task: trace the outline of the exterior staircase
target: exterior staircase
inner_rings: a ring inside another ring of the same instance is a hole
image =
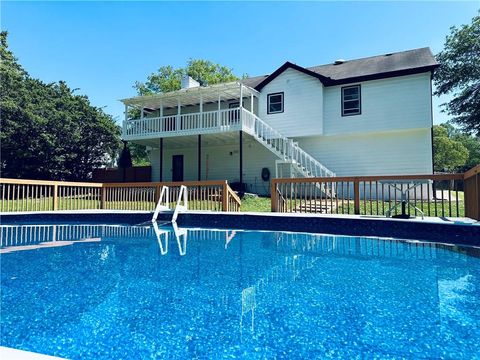
[[[292,177],[296,174],[301,175],[297,177],[334,177],[335,173],[330,170],[301,148],[298,143],[280,133],[268,124],[262,120],[256,115],[245,109],[242,109],[242,122],[246,131],[265,147],[277,156],[280,160],[277,164],[277,174],[278,172],[278,163],[290,164]]]
[[[242,120],[243,128],[261,144],[277,156],[280,160],[276,162],[276,177],[285,177],[284,173],[281,169],[283,165],[288,165],[289,169],[289,177],[336,177],[335,173],[327,168],[312,156],[302,149],[296,142],[280,133],[253,113],[245,109],[242,109]],[[317,183],[316,187],[322,191],[328,197],[333,198],[336,194],[335,184],[328,188],[322,183]]]

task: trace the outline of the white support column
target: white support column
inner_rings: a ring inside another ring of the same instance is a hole
[[[221,111],[220,113],[221,107],[221,95],[219,91],[218,98],[218,103],[217,120],[217,126],[220,127],[221,125]]]
[[[240,93],[239,110],[239,116],[240,126],[242,126],[243,110],[243,84],[240,84]]]
[[[202,128],[204,127],[203,107],[203,96],[200,92],[199,109],[200,113],[199,118],[199,124],[197,124],[197,126]]]
[[[254,97],[253,93],[251,93],[250,100],[250,111],[253,115],[254,112],[253,108],[254,104]]]
[[[123,136],[125,136],[126,135],[126,131],[128,118],[128,105],[125,105],[125,109],[124,120],[122,130]]]
[[[142,106],[140,110],[141,112],[141,114],[140,115],[142,120],[144,117],[144,109]]]
[[[239,107],[242,108],[243,108],[243,84],[240,84],[240,96]]]
[[[177,102],[177,108],[176,125],[176,131],[178,131],[180,130],[180,126],[181,106],[180,100],[178,97]]]
[[[157,121],[158,126],[157,127],[159,132],[164,131],[165,131],[166,127],[162,119],[163,115],[163,102],[164,101],[160,100],[158,117],[160,118]]]

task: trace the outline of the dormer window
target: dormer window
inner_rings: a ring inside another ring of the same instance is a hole
[[[342,96],[342,116],[346,116],[357,115],[361,114],[361,89],[360,85],[355,85],[341,88]]]
[[[281,92],[280,93],[276,93],[268,94],[267,97],[267,113],[270,114],[283,113],[284,109],[284,94],[285,93]]]

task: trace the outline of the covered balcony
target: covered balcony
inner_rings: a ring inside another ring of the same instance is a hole
[[[125,105],[125,117],[122,134],[123,140],[143,140],[178,136],[210,134],[230,132],[249,129],[253,126],[254,114],[258,114],[258,101],[259,93],[255,90],[238,82],[232,82],[205,87],[197,86],[172,92],[131,98],[121,100]],[[136,119],[129,118],[132,113],[140,114]],[[131,109],[138,109],[132,112]]]

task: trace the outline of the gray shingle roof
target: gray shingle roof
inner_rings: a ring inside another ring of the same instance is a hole
[[[397,71],[401,70],[419,68],[427,66],[435,66],[437,63],[433,55],[428,47],[417,49],[370,57],[347,61],[338,65],[331,64],[316,66],[307,69],[335,80],[339,80],[347,78]]]
[[[259,76],[242,79],[241,82],[245,85],[254,88],[260,83],[268,77],[270,75],[265,75],[263,76]]]
[[[337,65],[333,64],[328,64],[310,67],[306,69],[330,79],[332,81],[325,85],[332,85],[356,81],[393,76],[397,76],[406,73],[413,73],[423,71],[432,71],[438,64],[429,48],[425,47],[406,51],[369,57],[359,59],[349,60]],[[269,77],[267,75],[248,78],[241,81],[246,85],[252,87],[256,87]]]

